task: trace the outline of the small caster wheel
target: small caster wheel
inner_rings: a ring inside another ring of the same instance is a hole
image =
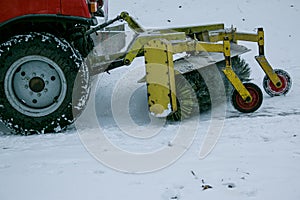
[[[279,88],[276,87],[269,78],[268,76],[265,76],[263,80],[263,87],[266,93],[272,97],[277,96],[286,95],[289,91],[292,85],[291,77],[290,76],[286,71],[279,69],[275,69],[274,71],[278,76],[282,83],[282,86]]]
[[[256,111],[261,106],[263,98],[262,92],[260,88],[256,85],[252,83],[244,83],[244,85],[251,95],[252,97],[252,101],[248,102],[243,100],[243,99],[240,95],[237,90],[234,90],[232,96],[232,104],[234,107],[236,109],[241,112],[246,113],[251,113]]]

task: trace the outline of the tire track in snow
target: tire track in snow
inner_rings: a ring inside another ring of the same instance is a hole
[[[268,113],[270,112],[261,112],[246,114],[242,114],[235,111],[231,111],[226,117],[226,119],[241,118],[249,118],[264,117],[268,117],[285,116],[291,116],[300,115],[300,110],[293,110],[291,111],[287,111]]]

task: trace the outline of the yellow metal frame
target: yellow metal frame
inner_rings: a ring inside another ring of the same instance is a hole
[[[148,93],[148,101],[150,112],[159,115],[169,108],[171,105],[171,111],[173,112],[177,110],[176,99],[176,95],[173,58],[173,54],[184,52],[198,52],[202,51],[223,53],[225,58],[226,65],[223,71],[227,78],[245,101],[251,102],[252,98],[251,95],[231,67],[231,63],[230,42],[228,38],[225,38],[222,44],[220,43],[203,42],[194,40],[192,41],[178,41],[174,42],[163,39],[155,39],[148,42],[144,48],[144,52],[146,67],[146,78]]]
[[[131,46],[130,49],[125,56],[124,60],[125,64],[124,62],[125,65],[130,65],[133,60],[140,54],[143,54],[144,48],[145,45],[150,41],[156,39],[165,39],[169,41],[178,40],[184,40],[186,39],[186,35],[184,33],[178,32],[179,33],[160,34],[148,34],[142,35],[144,34],[139,35],[138,37]]]
[[[282,85],[281,81],[278,76],[274,71],[273,69],[267,60],[264,54],[264,32],[263,28],[258,28],[258,30],[256,34],[244,33],[236,32],[235,28],[230,32],[221,32],[213,35],[209,37],[209,41],[212,42],[224,41],[224,38],[228,38],[231,41],[236,43],[238,41],[245,41],[256,42],[258,45],[259,55],[255,57],[255,58],[265,73],[269,78],[274,85],[279,89]]]
[[[145,59],[146,67],[146,77],[148,96],[148,100],[149,110],[153,115],[161,117],[166,117],[172,112],[177,110],[176,95],[175,78],[173,58],[172,48],[172,44],[168,40],[162,39],[155,39],[150,41],[145,45],[144,50]]]
[[[161,115],[167,110],[175,111],[177,110],[173,54],[184,52],[216,52],[223,53],[226,65],[223,70],[224,74],[241,96],[245,102],[249,102],[253,101],[251,95],[233,70],[231,64],[231,57],[230,44],[240,41],[245,41],[256,42],[258,45],[259,55],[255,57],[260,66],[276,87],[282,87],[281,81],[268,62],[264,54],[264,32],[262,28],[259,28],[256,34],[242,33],[236,31],[236,29],[224,30],[224,24],[217,24],[179,28],[148,30],[141,27],[134,19],[130,17],[128,13],[124,12],[119,16],[127,22],[129,26],[139,35],[133,43],[123,59],[125,65],[129,65],[137,56],[144,55],[146,64],[146,79],[148,91],[148,102],[150,111],[156,115]],[[194,40],[187,40],[187,35]]]
[[[161,33],[159,35],[155,35],[144,38],[144,36],[136,42],[126,56],[125,63],[128,64],[138,55],[137,49],[142,49],[146,41],[157,38],[161,38],[169,40],[169,41],[176,40],[176,44],[172,44],[172,52],[175,53],[196,51],[197,52],[203,51],[212,52],[220,52],[224,54],[226,66],[223,71],[227,78],[245,101],[251,101],[252,97],[248,91],[232,69],[230,58],[230,42],[244,41],[257,42],[259,49],[259,55],[255,57],[260,66],[276,87],[280,88],[282,84],[279,78],[267,60],[264,54],[264,32],[262,28],[259,28],[256,34],[237,32],[235,28],[228,31],[224,30],[224,24],[213,24],[210,25],[187,27],[164,29],[159,29],[154,31]],[[134,20],[126,13],[123,13],[123,17],[132,29],[139,33],[146,31]],[[186,35],[192,36],[196,39],[190,42],[185,41]],[[171,35],[175,32],[179,32],[179,35]],[[221,41],[224,44],[216,43]]]

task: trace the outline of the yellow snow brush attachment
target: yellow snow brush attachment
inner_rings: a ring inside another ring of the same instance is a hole
[[[173,53],[171,52],[172,44],[168,40],[162,39],[155,39],[150,41],[146,44],[144,48],[144,52],[146,68],[146,80],[147,84],[148,100],[149,110],[151,114],[157,117],[166,117],[173,112],[177,111],[176,95],[175,82],[175,76],[173,58]]]

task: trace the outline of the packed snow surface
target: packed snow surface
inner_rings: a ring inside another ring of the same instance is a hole
[[[143,85],[136,83],[143,74],[143,59],[138,59],[131,65],[99,76],[95,91],[94,108],[104,141],[108,140],[114,148],[106,147],[99,153],[93,151],[94,144],[98,144],[96,139],[85,137],[84,131],[92,133],[94,127],[89,125],[90,121],[83,119],[78,132],[73,125],[64,133],[27,136],[12,135],[2,126],[0,132],[0,200],[51,200],[55,199],[68,200],[96,199],[113,200],[160,200],[181,199],[185,200],[204,199],[265,199],[280,200],[284,199],[295,200],[300,199],[299,185],[300,181],[300,96],[300,59],[298,52],[300,29],[300,6],[297,0],[244,0],[213,1],[207,0],[128,0],[124,3],[115,0],[111,0],[109,6],[110,19],[126,9],[140,23],[147,28],[183,26],[202,24],[223,23],[228,27],[232,25],[243,31],[255,33],[258,27],[264,27],[266,40],[266,56],[273,67],[288,71],[293,81],[292,89],[286,96],[271,98],[265,92],[263,105],[256,113],[242,114],[232,108],[229,102],[225,108],[225,115],[214,118],[214,110],[223,110],[218,106],[209,113],[202,114],[182,123],[165,125],[163,121],[149,116],[146,99],[147,94]],[[242,43],[253,50],[243,56],[251,66],[253,82],[262,87],[263,72],[253,58],[257,53],[257,45],[248,42]],[[206,144],[214,148],[201,158],[201,151]],[[121,148],[126,153],[123,158],[117,155]],[[210,130],[216,130],[218,135],[207,135]],[[127,161],[127,154],[137,155],[137,159],[129,156]],[[181,141],[175,140],[181,131]],[[147,160],[145,155],[157,155]],[[102,154],[111,156],[102,159]]]

